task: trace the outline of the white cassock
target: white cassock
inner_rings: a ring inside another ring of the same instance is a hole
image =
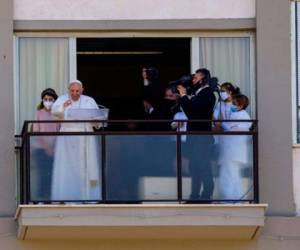
[[[251,159],[252,161],[251,152],[252,154],[251,145],[251,135],[225,135],[222,136],[219,159],[220,169],[219,183],[220,193],[220,199],[237,200],[248,198],[243,196],[246,194],[242,192],[243,186],[241,172],[241,168],[251,166]],[[223,122],[222,125],[224,131],[249,131],[252,124],[251,122]],[[230,116],[230,120],[249,120],[250,118],[249,114],[244,110],[236,112],[232,112]]]
[[[68,135],[64,136],[57,136],[53,170],[51,200],[101,200],[100,175],[100,156],[101,154],[99,145],[96,136],[81,136]],[[63,104],[70,99],[68,93],[59,97],[52,106],[52,114],[60,119],[68,120],[68,111],[72,109],[98,109],[98,106],[93,98],[81,94],[79,101],[72,101],[72,104],[64,109]],[[93,132],[93,126],[98,125],[91,123],[61,123],[60,132]],[[92,187],[90,181],[92,180],[97,181],[97,185]]]

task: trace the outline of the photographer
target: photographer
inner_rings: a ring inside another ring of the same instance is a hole
[[[152,113],[152,110],[158,107],[161,99],[162,97],[162,93],[161,86],[158,81],[158,70],[154,67],[145,67],[142,69],[143,85],[143,101],[144,109],[147,115]]]
[[[189,167],[192,180],[192,187],[190,199],[194,201],[199,199],[209,201],[213,193],[214,186],[210,162],[211,148],[213,143],[213,139],[212,135],[188,135],[187,144],[183,149],[187,149],[186,155],[189,159]],[[178,102],[189,120],[211,120],[216,99],[215,95],[209,85],[210,79],[210,74],[209,70],[203,68],[196,71],[192,81],[191,95],[187,95],[187,88],[182,85],[178,85],[177,89],[179,93],[179,97]],[[189,122],[187,127],[188,131],[211,131],[211,122]],[[200,195],[201,186],[203,186],[202,191]]]

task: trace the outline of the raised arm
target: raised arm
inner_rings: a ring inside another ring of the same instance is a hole
[[[51,110],[52,115],[59,119],[63,120],[64,118],[65,104],[68,99],[64,96],[60,96],[54,103]]]

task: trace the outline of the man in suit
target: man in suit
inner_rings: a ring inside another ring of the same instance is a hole
[[[190,201],[210,201],[213,193],[214,185],[211,166],[210,164],[211,150],[213,142],[213,138],[212,135],[198,135],[194,134],[188,136],[187,142],[183,147],[183,152],[189,160],[189,166],[192,182]],[[181,85],[177,87],[179,94],[178,102],[181,107],[188,118],[188,120],[211,120],[216,99],[215,95],[209,85],[210,79],[210,74],[209,70],[204,68],[196,70],[192,83],[193,83],[191,95],[188,95],[185,87]],[[187,130],[194,132],[211,131],[211,122],[199,122],[188,122]],[[202,186],[202,192],[200,192]]]

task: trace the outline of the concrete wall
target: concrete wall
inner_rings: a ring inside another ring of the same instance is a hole
[[[15,210],[15,200],[14,189],[15,185],[14,142],[14,117],[13,84],[13,14],[13,3],[9,0],[1,0],[0,17],[0,90],[0,135],[0,212],[0,217],[10,216],[14,214]]]
[[[100,20],[106,19],[110,20],[117,19],[176,19],[202,18],[200,19],[210,18],[214,19],[219,18],[251,18],[255,17],[255,0],[184,0],[186,1],[178,0],[115,0],[62,0],[58,1],[54,0],[14,0],[14,19],[17,20]]]
[[[262,232],[260,237],[251,241],[241,240],[199,240],[195,239],[181,240],[175,239],[155,240],[151,239],[145,240],[123,240],[120,239],[108,240],[39,240],[25,241],[17,240],[14,234],[13,224],[13,220],[0,223],[0,249],[19,250],[98,250],[96,249],[103,250],[117,250],[121,249],[126,250],[137,250],[141,249],[150,250],[154,249],[163,250],[184,250],[197,250],[201,249],[210,250],[281,250],[299,250],[300,242],[300,219],[280,217],[276,218],[269,217],[266,221],[266,225]],[[5,228],[5,233],[1,228]]]
[[[296,210],[298,217],[300,214],[300,177],[300,146],[299,148],[298,146],[293,149],[293,171],[294,189],[294,197],[296,206]]]
[[[293,171],[292,130],[292,112],[291,95],[292,91],[291,82],[291,55],[290,12],[290,2],[279,0],[257,0],[257,15],[256,19],[257,25],[257,100],[259,127],[259,164],[260,190],[261,202],[269,203],[269,214],[276,215],[288,215],[290,216],[295,214],[295,206],[293,188]]]
[[[292,148],[292,109],[290,100],[291,96],[290,25],[290,2],[281,0],[257,0],[257,95],[259,127],[260,185],[261,201],[269,203],[269,214],[290,216],[296,213],[295,200],[300,201],[299,191],[298,166],[300,150]],[[22,249],[26,250],[45,249],[152,249],[207,249],[224,250],[247,249],[298,250],[300,243],[300,223],[298,217],[268,217],[261,237],[253,241],[208,241],[190,240],[186,241],[166,240],[157,241],[149,240],[133,241],[129,240],[101,241],[33,241],[25,242],[16,240],[15,224],[11,216],[14,212],[14,184],[13,139],[13,93],[12,36],[12,0],[2,0],[0,11],[0,85],[1,89],[0,96],[0,145],[0,217],[10,216],[10,218],[0,218],[0,249]],[[54,7],[58,10],[54,17],[51,13],[51,19],[68,19],[72,18],[84,19],[104,17],[108,19],[119,18],[132,18],[129,14],[112,8],[117,1],[97,1],[98,5],[89,14],[81,5],[96,4],[96,1],[72,1],[63,0],[59,1],[60,7],[49,5],[50,1],[22,0],[14,0],[15,7],[14,18],[20,20],[40,19],[47,20],[51,11]],[[250,18],[255,16],[254,1],[235,1],[234,5],[224,4],[225,0],[218,1],[207,1],[203,7],[216,7],[218,3],[222,4],[217,13],[213,12],[215,18],[229,17],[236,18]],[[201,15],[197,11],[197,5],[205,1],[190,1],[188,9],[184,9],[182,16],[162,8],[160,12],[153,11],[149,13],[149,5],[154,3],[159,6],[155,1],[146,1],[142,4],[137,1],[135,7],[140,11],[135,18],[141,18],[141,13],[148,14],[143,18],[171,18],[175,15],[179,18],[186,18],[189,12],[193,14],[192,18],[209,18],[205,10]],[[173,6],[180,6],[181,0],[169,0]],[[161,1],[160,6],[169,6]],[[237,6],[242,11],[236,14]],[[295,190],[293,180],[295,178]]]
[[[2,0],[0,10],[0,88],[0,137],[0,216],[0,249],[10,249],[10,246],[3,248],[3,239],[12,238],[16,241],[15,237],[16,227],[12,217],[15,212],[15,193],[14,188],[15,188],[14,139],[14,113],[13,90],[13,3],[9,0]]]

